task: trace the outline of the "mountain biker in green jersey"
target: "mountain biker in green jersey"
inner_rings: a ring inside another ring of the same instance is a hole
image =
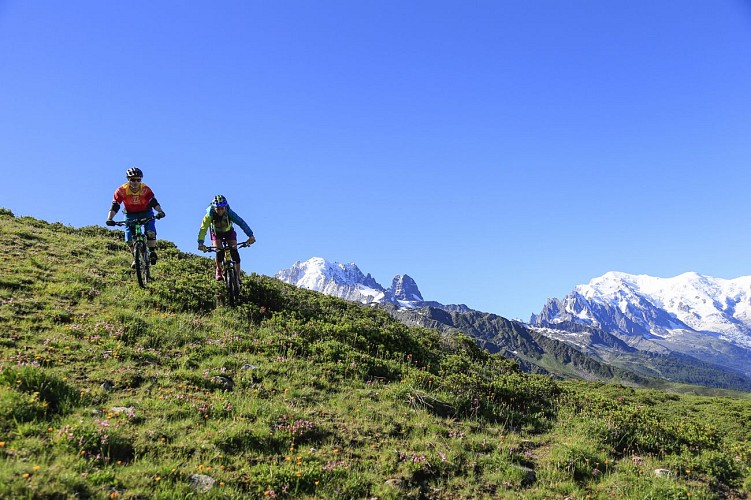
[[[248,224],[236,213],[230,208],[226,198],[222,195],[217,195],[207,209],[198,233],[198,249],[205,252],[207,248],[204,244],[204,239],[207,231],[210,227],[212,243],[216,250],[216,269],[215,278],[219,281],[223,280],[222,266],[225,251],[222,247],[222,240],[226,241],[235,264],[236,276],[240,277],[240,256],[237,247],[237,235],[232,223],[239,225],[248,237],[247,244],[253,244],[256,240]]]

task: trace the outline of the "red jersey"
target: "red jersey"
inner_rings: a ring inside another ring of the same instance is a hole
[[[113,199],[113,205],[123,203],[124,207],[126,213],[132,213],[145,211],[157,204],[155,198],[153,191],[145,184],[141,183],[139,192],[135,193],[131,190],[129,183],[125,183],[115,191]]]

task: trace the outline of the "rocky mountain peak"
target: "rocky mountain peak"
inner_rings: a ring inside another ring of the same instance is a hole
[[[394,298],[399,301],[405,301],[412,302],[417,301],[421,302],[424,300],[415,281],[409,276],[404,274],[402,275],[398,275],[393,278],[390,290]]]

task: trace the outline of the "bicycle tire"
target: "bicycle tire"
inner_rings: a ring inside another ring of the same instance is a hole
[[[146,244],[144,247],[147,250],[144,255],[145,255],[144,259],[146,264],[145,266],[146,270],[146,274],[147,282],[153,281],[152,280],[151,273],[150,268],[151,270],[151,254],[150,256],[151,251]]]
[[[225,284],[228,292],[229,304],[232,308],[239,304],[239,286],[237,282],[237,276],[235,270],[232,266],[229,266],[225,272],[224,279],[225,277]]]
[[[145,244],[142,242],[136,242],[134,249],[134,257],[136,265],[136,273],[139,286],[145,288],[148,283],[149,265]]]
[[[234,302],[234,306],[240,305],[241,301],[240,294],[240,287],[237,273],[233,273],[233,281],[231,282],[233,291],[233,294],[235,298]]]

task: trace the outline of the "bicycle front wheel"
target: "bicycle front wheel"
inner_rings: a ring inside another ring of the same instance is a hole
[[[235,270],[232,266],[229,266],[224,275],[226,288],[228,293],[229,303],[232,308],[239,304],[239,284],[237,280],[237,276]]]
[[[145,288],[148,283],[149,275],[149,264],[145,242],[136,242],[134,249],[134,257],[136,266],[135,266],[138,283],[140,286]]]

